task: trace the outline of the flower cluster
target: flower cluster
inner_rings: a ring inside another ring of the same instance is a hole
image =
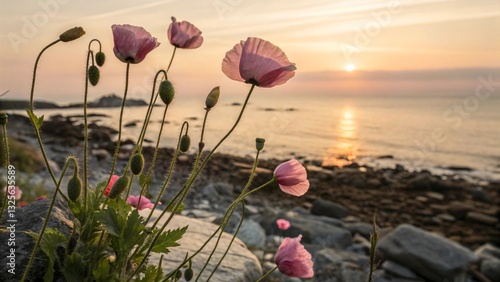
[[[51,210],[58,195],[67,201],[75,219],[76,244],[66,244],[77,246],[65,251],[64,264],[60,265],[51,251],[56,249],[60,241],[40,238],[64,238],[59,231],[44,227],[40,233],[30,233],[36,240],[33,256],[39,248],[47,254],[50,266],[43,279],[49,281],[54,278],[55,268],[67,278],[83,274],[82,280],[117,281],[127,281],[141,276],[141,281],[177,281],[183,276],[188,281],[193,277],[192,260],[204,247],[184,259],[177,269],[164,275],[160,266],[147,266],[148,258],[152,252],[167,254],[170,248],[178,246],[177,242],[184,234],[188,227],[171,230],[166,229],[172,217],[182,209],[184,199],[218,147],[229,137],[237,126],[248,104],[249,99],[255,87],[270,88],[285,83],[295,75],[296,68],[281,49],[270,42],[256,37],[250,37],[238,43],[228,51],[222,61],[222,71],[229,79],[251,84],[247,97],[233,126],[207,153],[203,139],[209,111],[215,107],[221,93],[220,86],[213,87],[206,99],[205,117],[201,131],[196,157],[188,178],[176,195],[162,208],[155,211],[162,212],[158,218],[168,217],[163,225],[150,221],[154,211],[161,204],[160,200],[170,180],[178,154],[187,153],[191,146],[188,121],[182,123],[172,163],[155,200],[149,192],[159,146],[160,135],[157,140],[152,159],[145,160],[142,146],[156,100],[159,95],[164,104],[164,119],[171,102],[175,96],[174,84],[168,79],[168,73],[177,49],[197,49],[205,42],[200,29],[186,21],[178,21],[173,17],[167,32],[168,41],[174,47],[168,68],[158,71],[154,81],[151,100],[144,119],[142,130],[125,166],[119,174],[116,168],[121,139],[123,114],[127,94],[130,64],[139,64],[160,45],[157,39],[142,27],[126,24],[112,25],[113,51],[117,59],[126,64],[125,90],[120,111],[118,134],[108,179],[94,186],[89,184],[88,167],[88,144],[89,140],[86,107],[88,88],[86,83],[84,111],[84,130],[83,177],[75,156],[69,155],[62,172],[72,166],[74,174],[67,183],[66,193],[61,192],[60,182],[53,177],[56,188],[51,201]],[[305,167],[298,160],[292,159],[277,166],[271,179],[263,185],[250,189],[258,162],[259,154],[264,147],[265,139],[257,138],[254,166],[247,185],[242,189],[241,193],[227,209],[221,224],[210,239],[217,235],[220,237],[236,208],[241,205],[244,210],[244,198],[270,185],[278,186],[284,193],[294,196],[303,196],[308,190],[310,185]],[[295,238],[285,238],[277,251],[275,258],[276,268],[285,275],[302,278],[314,276],[311,256],[300,243],[302,235]],[[105,58],[98,40],[93,38],[88,47],[86,82],[96,86],[99,80],[99,71],[94,62],[102,68]],[[40,128],[44,118],[36,116],[33,111],[33,98],[34,88],[32,88],[30,107],[28,114],[34,125],[37,138],[41,144]],[[60,42],[68,42],[76,39],[86,33],[80,27],[61,34]],[[290,228],[290,222],[280,218],[276,223],[281,231]],[[90,44],[96,40],[99,44],[99,51],[94,54]],[[139,194],[131,195],[133,183],[141,188]],[[150,210],[149,216],[145,219],[138,214],[142,210]],[[45,149],[40,145],[43,157],[47,160]],[[31,261],[26,268],[25,275],[30,271]],[[20,197],[21,191],[17,190],[15,196]],[[52,177],[54,172],[47,166]],[[217,243],[211,253],[217,248]]]

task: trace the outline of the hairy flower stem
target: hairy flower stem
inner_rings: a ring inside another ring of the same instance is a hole
[[[212,250],[203,267],[200,271],[197,277],[196,281],[197,281],[208,264],[216,250],[221,239],[224,231],[237,206],[237,204],[241,202],[243,206],[243,213],[241,218],[240,225],[244,217],[244,203],[243,198],[238,197],[236,201],[233,202],[227,210],[222,219],[221,224],[220,233],[216,242]],[[257,152],[252,169],[252,171],[247,183],[240,194],[243,195],[252,183],[258,163],[258,158],[261,151],[257,151]],[[213,270],[212,274],[209,276],[211,277],[224,257],[223,256],[217,265]],[[233,237],[237,235],[236,231]],[[229,244],[228,248],[231,246]],[[239,231],[239,226],[238,229]]]
[[[184,129],[185,126],[189,126],[187,122],[184,122],[179,133],[177,145],[171,162],[167,176],[162,186],[162,188],[158,196],[153,208],[152,208],[148,217],[145,222],[148,223],[157,205],[168,184],[173,173],[173,168],[174,170],[176,160],[179,152],[180,142]],[[168,210],[178,197],[180,194],[180,190],[177,194],[166,207],[165,210]],[[156,222],[155,222],[154,226],[158,223]]]
[[[42,55],[47,49],[61,41],[62,40],[58,39],[48,45],[41,50],[35,62],[33,73],[31,89],[30,94],[29,113],[34,114],[34,90],[36,78],[36,74],[39,61]],[[35,132],[39,146],[47,168],[50,175],[55,185],[57,182],[55,176],[51,168],[48,160],[47,155],[42,142],[40,132],[38,126],[30,116],[30,119],[34,126]]]
[[[166,72],[168,72],[172,64],[173,60],[174,59],[177,48],[178,47],[174,47],[174,48],[169,64],[167,68]]]
[[[173,210],[176,211],[179,207],[194,182],[210,158],[215,152],[218,147],[230,136],[239,123],[242,117],[252,93],[255,86],[253,83],[248,93],[239,115],[237,119],[232,127],[226,134],[216,145],[210,152],[207,156],[202,163],[198,169],[196,161],[195,166],[195,170],[180,190],[184,191],[181,197],[177,202]],[[166,221],[160,229],[160,231],[153,239],[150,246],[146,252],[143,259],[142,259],[137,268],[129,277],[128,281],[134,277],[145,262],[150,253],[152,248],[160,235],[172,219],[176,212],[170,214],[170,215]],[[165,209],[155,223],[166,213],[167,209]],[[202,155],[198,153],[197,161],[200,156]]]
[[[5,166],[7,169],[6,177],[7,179],[6,183],[9,183],[9,176],[8,172],[10,164],[9,146],[8,141],[6,125],[4,123],[2,126],[3,131],[5,155]],[[8,184],[7,187],[2,204],[2,210],[1,208],[0,218],[2,217],[5,209],[7,205],[8,193]]]
[[[119,122],[118,137],[116,145],[113,159],[111,169],[110,175],[107,183],[109,184],[114,173],[116,162],[117,160],[120,147],[122,130],[123,114],[126,101],[127,92],[128,92],[129,77],[130,63],[127,63],[126,70],[126,77],[124,95],[122,101],[119,119]]]
[[[26,279],[31,266],[34,260],[35,256],[40,244],[42,238],[46,229],[48,222],[50,218],[50,215],[53,209],[57,195],[58,191],[62,196],[63,194],[59,188],[67,169],[70,161],[74,162],[76,161],[72,158],[68,158],[66,161],[64,166],[60,177],[56,184],[56,188],[49,207],[48,212],[45,218],[43,227],[38,235],[36,243],[31,255],[27,266],[26,267],[25,271],[21,280],[21,282],[24,282]]]
[[[263,281],[275,271],[278,267],[277,265],[276,267],[275,267],[269,271],[255,282],[259,282]]]
[[[224,253],[221,257],[217,264],[215,266],[210,275],[207,279],[208,282],[212,277],[228,253],[232,245],[238,234],[242,224],[245,217],[245,205],[244,201],[241,201],[242,209],[241,214],[241,218],[239,223]],[[220,235],[217,241],[217,245],[223,233],[223,230],[221,230]],[[209,259],[207,261],[211,259],[209,257]],[[201,273],[203,270],[199,272]],[[234,210],[236,207],[233,210],[234,213]]]

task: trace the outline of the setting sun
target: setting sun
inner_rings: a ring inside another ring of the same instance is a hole
[[[348,72],[350,72],[354,71],[356,67],[354,66],[356,65],[350,64],[349,64],[345,66],[345,70]]]

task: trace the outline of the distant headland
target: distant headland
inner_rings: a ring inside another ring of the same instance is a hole
[[[122,102],[122,98],[114,94],[103,96],[94,101],[88,103],[88,108],[109,108],[120,107]],[[1,100],[0,105],[0,110],[12,110],[25,109],[29,107],[29,100]],[[35,108],[40,109],[52,109],[75,108],[82,108],[84,103],[76,103],[62,106],[57,104],[53,102],[45,101],[35,101],[34,104]],[[127,99],[124,106],[146,106],[148,105],[144,100],[136,99]]]

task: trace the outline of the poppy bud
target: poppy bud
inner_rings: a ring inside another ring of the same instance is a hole
[[[128,185],[129,180],[127,176],[120,176],[115,182],[111,188],[111,190],[108,196],[111,199],[115,199],[122,194],[127,187]]]
[[[102,67],[105,61],[105,54],[102,52],[97,52],[95,56],[96,64],[100,67]]]
[[[165,80],[161,82],[159,89],[159,93],[160,97],[165,104],[168,105],[170,104],[173,99],[175,94],[175,90],[172,83],[169,81],[167,80]]]
[[[205,144],[204,142],[199,142],[199,149],[200,153],[204,148]]]
[[[67,190],[68,192],[68,196],[71,201],[76,202],[80,196],[82,187],[82,183],[81,179],[77,176],[73,176],[68,182]]]
[[[180,148],[179,146],[180,151],[184,153],[188,151],[190,146],[190,137],[186,134],[181,137],[180,146]]]
[[[220,87],[218,86],[214,88],[213,88],[206,98],[206,108],[209,109],[213,108],[217,103],[219,98],[220,92]]]
[[[177,270],[175,276],[177,280],[181,279],[182,277],[182,272],[179,270]]]
[[[0,112],[0,125],[6,125],[8,120],[8,115],[6,113],[2,112],[1,114]]]
[[[66,31],[59,36],[59,39],[63,42],[67,42],[75,40],[79,38],[85,34],[85,32],[82,27],[75,27]]]
[[[138,175],[142,172],[144,165],[144,159],[142,154],[141,153],[137,153],[132,156],[130,166],[131,171],[134,175]]]
[[[260,151],[264,148],[265,139],[261,138],[256,138],[256,148],[259,152]]]
[[[189,268],[185,270],[184,273],[184,277],[186,281],[190,281],[193,277],[193,269],[191,268]]]
[[[100,76],[100,72],[98,68],[94,65],[93,65],[89,67],[88,72],[88,78],[91,85],[96,86],[99,80]]]

